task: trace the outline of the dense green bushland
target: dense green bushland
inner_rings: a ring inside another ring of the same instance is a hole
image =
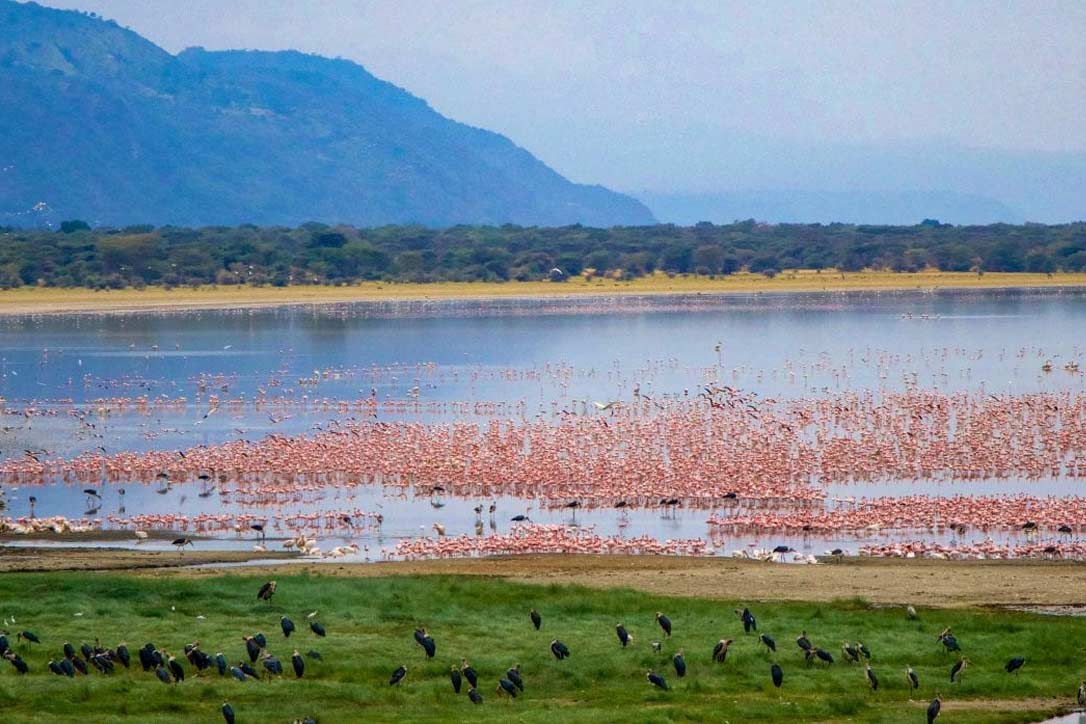
[[[229,284],[333,284],[369,280],[412,281],[538,280],[588,271],[629,278],[657,272],[718,275],[744,270],[771,275],[783,269],[885,269],[906,272],[934,267],[944,271],[1049,272],[1086,270],[1086,222],[1055,226],[1029,225],[952,226],[930,221],[915,226],[767,225],[749,221],[723,225],[616,227],[607,229],[572,226],[551,228],[463,226],[441,229],[412,226],[361,228],[310,223],[297,228],[251,226],[198,228],[140,227],[91,229],[79,221],[65,222],[59,231],[0,229],[0,287],[31,285],[103,288],[152,285]]]

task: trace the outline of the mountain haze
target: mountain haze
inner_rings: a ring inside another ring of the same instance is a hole
[[[1026,219],[1005,204],[991,198],[948,191],[839,191],[787,190],[735,191],[712,194],[667,194],[643,192],[636,195],[650,207],[661,222],[690,225],[703,221],[726,224],[738,219],[752,218],[771,223],[826,223],[912,225],[927,218],[958,225],[1001,223],[1022,223]]]
[[[571,183],[504,136],[451,121],[406,91],[377,78],[355,63],[292,52],[209,52],[193,48],[174,56],[133,32],[90,15],[0,0],[0,224],[26,225],[77,217],[95,224],[150,223],[188,225],[256,223],[292,225],[312,220],[370,225],[411,222],[441,227],[461,223],[612,226],[652,223],[652,213],[638,201],[605,188]]]

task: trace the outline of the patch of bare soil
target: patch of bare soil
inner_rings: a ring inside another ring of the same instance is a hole
[[[874,604],[946,607],[991,606],[1086,606],[1086,564],[1057,561],[943,561],[871,559],[847,559],[840,564],[808,565],[779,564],[727,559],[638,556],[586,556],[542,555],[534,556],[407,562],[304,564],[258,567],[261,571],[281,569],[283,575],[305,571],[315,574],[365,577],[395,575],[478,575],[539,584],[557,583],[582,585],[597,588],[627,588],[665,595],[751,600],[829,601],[857,597]],[[215,575],[215,570],[183,569],[181,575]]]
[[[199,564],[222,563],[238,563],[255,560],[281,560],[292,555],[285,553],[263,553],[244,551],[200,551],[186,550],[183,556],[174,551],[147,551],[113,548],[41,548],[0,546],[0,573],[60,571],[115,571],[174,568]]]

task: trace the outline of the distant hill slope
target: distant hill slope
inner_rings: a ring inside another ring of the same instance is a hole
[[[722,224],[751,218],[771,223],[830,223],[912,225],[927,219],[937,219],[944,223],[961,224],[1020,223],[1026,220],[1006,205],[987,197],[943,191],[885,192],[780,190],[776,191],[738,191],[709,194],[662,194],[646,192],[637,194],[661,222],[688,225],[704,221]]]
[[[0,0],[0,224],[28,225],[52,218],[82,218],[98,224],[296,224],[309,220],[373,225],[414,222],[441,227],[461,223],[610,226],[653,223],[653,216],[641,202],[601,187],[573,184],[503,136],[448,120],[415,96],[372,75],[354,63],[291,52],[206,52],[195,48],[175,56],[116,24],[83,14]]]

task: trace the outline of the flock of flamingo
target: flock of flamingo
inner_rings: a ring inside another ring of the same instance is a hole
[[[400,541],[389,555],[414,558],[525,552],[630,552],[699,555],[713,553],[712,540],[741,532],[819,536],[920,532],[1023,531],[1046,539],[1015,543],[867,543],[859,551],[865,555],[1004,557],[1051,555],[1084,557],[1075,536],[1086,524],[1086,497],[1067,495],[969,495],[971,482],[1012,481],[1026,488],[1086,478],[1086,394],[1072,391],[1006,394],[920,390],[848,392],[775,400],[714,382],[681,395],[653,396],[638,389],[627,399],[558,410],[555,415],[499,418],[483,403],[439,403],[462,417],[451,422],[380,419],[419,401],[406,399],[397,408],[368,395],[343,409],[364,412],[300,434],[276,434],[173,450],[105,452],[102,448],[65,459],[27,453],[0,461],[0,483],[28,488],[57,483],[82,487],[146,485],[169,491],[173,486],[200,485],[201,494],[240,504],[247,513],[115,513],[71,525],[142,530],[158,528],[216,534],[245,530],[253,524],[287,535],[350,535],[380,526],[381,514],[356,508],[291,512],[275,510],[286,503],[318,502],[329,492],[376,486],[409,496],[432,497],[436,494],[485,502],[497,496],[519,498],[544,508],[627,510],[667,506],[707,510],[708,537],[660,541],[647,537],[599,536],[589,530],[527,525],[507,535],[422,537]],[[882,483],[953,484],[956,495],[833,496],[830,486],[870,492]],[[28,519],[7,520],[8,530],[26,529]],[[471,422],[469,411],[486,419]]]

